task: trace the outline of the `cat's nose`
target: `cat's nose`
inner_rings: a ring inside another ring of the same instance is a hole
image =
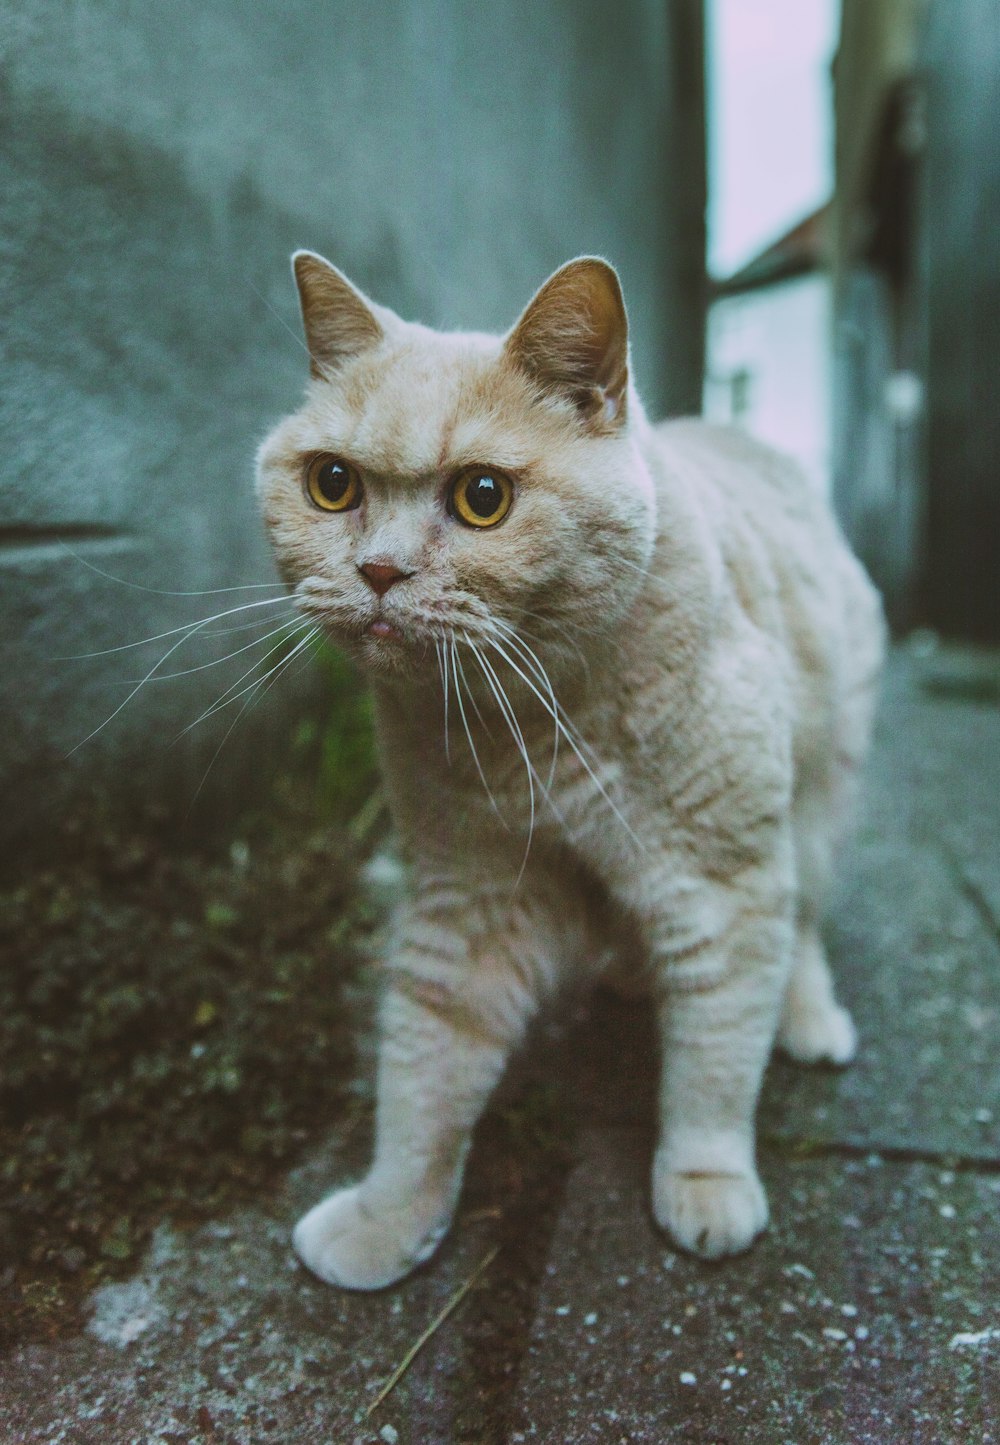
[[[358,569],[373,590],[381,597],[392,585],[413,575],[412,573],[401,569],[392,564],[376,563],[361,564]]]

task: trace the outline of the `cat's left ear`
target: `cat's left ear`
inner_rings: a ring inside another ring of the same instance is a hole
[[[554,391],[571,400],[590,430],[606,433],[618,430],[625,423],[628,385],[628,324],[619,278],[610,263],[596,257],[579,257],[560,268],[540,288],[505,341],[505,353],[546,391]]]

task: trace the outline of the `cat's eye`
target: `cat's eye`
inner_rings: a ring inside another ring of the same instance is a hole
[[[496,525],[507,515],[513,500],[513,484],[505,474],[490,467],[476,466],[464,469],[452,483],[449,498],[449,509],[452,515],[468,526],[482,528]]]
[[[349,463],[338,457],[322,455],[312,459],[307,466],[305,480],[307,494],[312,502],[323,511],[342,512],[358,507],[362,499],[362,485],[356,469]]]

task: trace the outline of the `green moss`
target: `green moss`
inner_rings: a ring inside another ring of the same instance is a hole
[[[322,646],[317,653],[317,663],[325,679],[326,707],[318,718],[305,720],[300,726],[295,739],[296,752],[313,757],[317,780],[317,802],[321,816],[331,821],[344,821],[355,816],[372,795],[378,777],[370,694],[361,687],[349,662],[332,647]]]
[[[0,896],[0,1053],[5,1061],[0,1091],[0,1335],[47,1335],[73,1319],[83,1291],[102,1279],[133,1267],[155,1223],[166,1214],[181,1220],[217,1211],[261,1189],[337,1116],[350,1063],[352,1027],[342,988],[354,969],[356,939],[370,924],[354,885],[360,852],[352,831],[340,825],[307,829],[299,815],[288,814],[236,842],[226,858],[170,852],[162,839],[89,831],[86,851]]]

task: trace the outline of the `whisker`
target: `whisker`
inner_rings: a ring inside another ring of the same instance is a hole
[[[64,540],[59,539],[61,546],[78,562],[92,572],[106,580],[114,582],[121,586],[158,596],[189,597],[216,595],[243,590],[258,590],[266,588],[282,587],[287,589],[285,584],[279,580],[256,584],[241,584],[214,589],[186,590],[173,590],[159,589],[118,577],[98,567],[69,546]]]
[[[466,639],[477,660],[502,714],[506,717],[508,708],[511,716],[515,716],[512,705],[496,670],[485,656],[477,644],[470,639]],[[557,821],[564,826],[564,819],[553,798],[547,784],[542,782],[537,770],[531,761],[525,744],[524,757],[530,767],[534,780]]]
[[[464,678],[464,670],[460,673],[460,664],[454,637],[450,643],[450,652],[456,699],[464,729],[478,774],[492,806],[500,819],[507,826],[484,774],[466,714],[462,693],[461,682]],[[470,690],[470,700],[472,695]]]
[[[506,628],[504,640],[547,690],[550,699],[541,698],[532,682],[513,663],[511,659],[505,656],[506,660],[522,678],[548,710],[554,709],[558,723],[568,740],[576,743],[578,747],[589,753],[597,765],[602,761],[582,736],[556,697],[546,671],[534,652],[513,629]]]
[[[193,808],[214,766],[226,743],[244,715],[253,704],[253,697],[249,696],[227,729],[215,750],[190,800],[188,807],[189,813]]]
[[[456,651],[455,655],[462,680],[465,683],[469,698],[478,720],[491,742],[493,741],[493,735],[480,709],[474,693],[468,682],[460,656]],[[463,639],[469,647],[473,647],[472,641],[467,634],[463,633]]]
[[[265,681],[268,685],[255,695],[252,689],[247,699],[226,731],[214,752],[204,773],[190,801],[189,810],[193,807],[225,745],[245,714],[255,706],[296,654],[297,648],[253,685],[259,689]],[[310,642],[321,632],[319,628],[313,627],[312,631],[302,642]]]
[[[202,638],[212,638],[233,635],[253,630],[267,625],[272,619],[263,617],[254,620],[226,627],[219,627],[206,630],[201,633]],[[289,616],[302,615],[297,606],[293,605],[290,609]]]
[[[277,681],[288,669],[295,657],[308,648],[318,640],[322,641],[322,629],[314,625],[288,654],[260,680],[263,689],[255,696],[251,694],[251,706],[256,706]],[[295,671],[295,676],[313,660],[307,655]]]
[[[446,646],[446,639],[442,638],[440,643],[439,658],[439,666],[441,671],[443,692],[444,729],[445,755],[450,767],[449,711],[449,682]],[[434,645],[438,646],[437,639]]]
[[[489,644],[507,663],[529,688],[550,715],[603,798],[631,838],[640,848],[644,846],[618,808],[597,776],[578,744],[567,724],[561,709],[557,706],[558,711],[553,711],[548,699],[542,694],[529,677],[505,651],[494,638]]]
[[[512,645],[520,644],[523,649],[523,655],[528,654],[532,660],[535,673],[547,690],[551,703],[550,712],[554,720],[553,735],[553,749],[547,785],[547,790],[552,788],[557,766],[560,730],[558,716],[560,709],[551,681],[544,666],[527,644],[523,643],[512,627],[498,619],[493,619],[494,625],[500,628],[509,639]]]
[[[329,368],[319,361],[310,350],[305,341],[292,328],[266,297],[248,277],[246,282],[283,328],[304,352],[325,380],[330,380],[330,373]]]
[[[601,765],[601,758],[584,738],[562,705],[556,698],[545,669],[535,653],[514,629],[499,619],[494,619],[495,625],[502,627],[505,633],[505,639],[514,647],[522,661],[531,668],[535,675],[546,687],[555,705],[561,723],[583,751],[589,754],[595,765]]]
[[[524,609],[520,613],[521,617],[533,619],[557,634],[578,654],[589,672],[589,662],[576,639],[574,634],[601,639],[607,635],[600,630],[586,626],[574,620],[573,631],[549,616],[532,610]],[[538,635],[521,626],[521,633],[539,640]]]
[[[158,634],[115,647],[87,653],[54,658],[53,661],[67,661],[86,660],[109,655],[143,646],[175,636],[179,633],[193,635],[212,623],[237,614],[262,607],[274,606],[289,601],[287,593],[281,597],[268,599],[242,604],[194,623],[187,623]]]
[[[473,647],[474,654],[499,706],[526,768],[529,790],[529,824],[528,837],[524,856],[515,886],[519,883],[524,871],[533,836],[535,823],[535,801],[534,784],[536,776],[516,714],[503,686],[492,665],[479,648]]]
[[[629,568],[640,574],[644,578],[649,577],[652,565],[652,557],[645,565],[637,564],[623,557],[619,557],[609,563],[609,569],[619,566]]]
[[[189,668],[167,673],[158,673],[148,680],[153,683],[157,683],[179,678],[217,666],[261,645],[278,634],[294,628],[296,624],[294,620],[290,619],[243,646],[219,658]]]
[[[257,669],[265,665],[274,654],[280,650],[289,639],[286,637],[270,647],[263,657],[259,658],[206,709],[191,723],[185,726],[178,735],[178,739],[216,713],[229,706],[271,675],[270,671],[248,683],[246,687],[241,688],[240,684],[252,676]],[[314,625],[303,619],[299,629],[310,628],[315,631]],[[282,659],[274,667],[280,666]]]
[[[81,747],[102,731],[132,700],[147,682],[151,680],[165,662],[195,633],[215,618],[210,618],[183,631],[183,635],[167,650],[112,713],[97,727],[75,745],[66,756],[71,756]],[[254,603],[246,606],[262,605]]]

